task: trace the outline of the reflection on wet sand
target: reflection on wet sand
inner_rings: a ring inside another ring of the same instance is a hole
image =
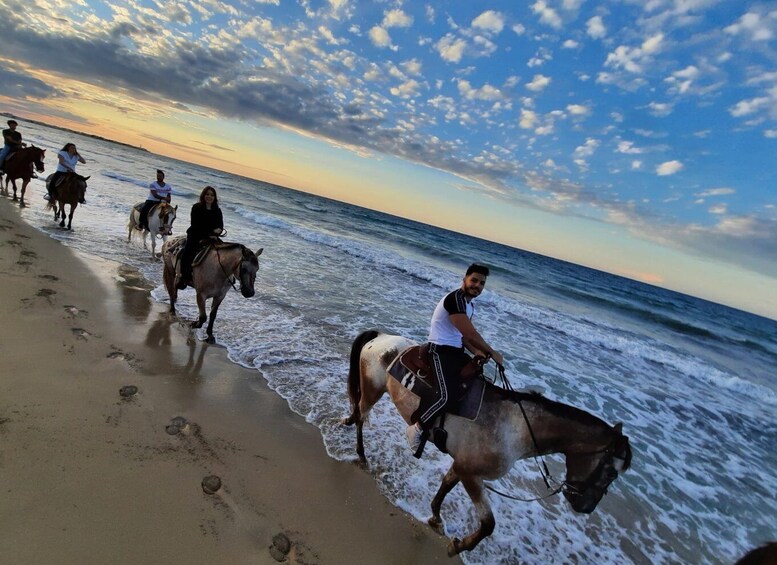
[[[152,303],[149,297],[149,292],[153,288],[140,272],[133,268],[126,265],[119,265],[117,269],[117,284],[121,290],[122,302],[125,315],[133,319],[142,321],[147,319],[152,309]]]
[[[211,346],[207,343],[198,341],[184,322],[166,312],[159,314],[158,318],[149,326],[144,343],[148,346],[155,349],[157,354],[161,356],[160,362],[166,367],[179,369],[183,375],[192,377],[196,379],[200,377],[206,351]],[[188,356],[185,366],[172,360],[172,332],[173,326],[186,333],[186,341],[188,348]]]

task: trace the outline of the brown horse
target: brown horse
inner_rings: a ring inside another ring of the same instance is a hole
[[[215,343],[213,328],[218,309],[235,279],[240,280],[240,292],[246,298],[252,297],[255,293],[254,287],[256,275],[259,267],[258,258],[264,249],[260,249],[255,253],[240,243],[216,243],[200,263],[193,268],[192,275],[200,317],[190,325],[194,328],[200,328],[208,318],[205,307],[207,299],[212,298],[210,313],[207,329],[207,343]],[[178,291],[175,284],[177,255],[185,242],[184,235],[165,241],[162,247],[162,256],[164,263],[163,279],[170,299],[170,312],[174,315]]]
[[[16,179],[22,178],[22,182],[20,202],[20,207],[25,207],[24,197],[27,187],[33,175],[33,165],[38,172],[44,172],[44,167],[45,149],[39,148],[34,146],[30,146],[19,150],[12,154],[5,160],[3,168],[6,176],[4,187],[4,194],[8,195],[8,184],[11,183],[13,187],[13,201],[17,201],[17,192]]]
[[[55,213],[54,220],[56,221],[61,217],[60,227],[65,227],[65,216],[64,205],[70,205],[70,211],[68,217],[67,229],[72,230],[72,220],[75,210],[80,202],[84,197],[87,186],[86,182],[90,177],[85,177],[72,172],[67,172],[61,176],[57,185],[52,191],[52,196],[47,209],[54,209]],[[49,176],[46,181],[48,187],[52,175]]]
[[[489,384],[486,388],[479,414],[474,422],[451,414],[446,415],[447,450],[453,462],[431,504],[432,512],[429,524],[443,534],[443,523],[439,513],[445,497],[460,481],[473,502],[480,521],[479,529],[461,540],[453,538],[447,547],[450,556],[472,549],[495,529],[495,520],[485,492],[484,480],[495,480],[505,475],[517,460],[560,452],[566,457],[566,478],[559,488],[576,512],[592,513],[610,485],[630,464],[632,455],[628,437],[622,434],[622,424],[611,426],[593,415],[576,408],[547,399],[538,394],[521,393],[502,389]],[[419,403],[418,398],[387,373],[387,369],[398,354],[415,344],[406,338],[383,334],[373,330],[361,333],[351,347],[348,392],[352,408],[352,414],[343,420],[344,425],[357,425],[357,453],[362,463],[366,464],[362,431],[363,424],[373,406],[387,390],[400,414],[408,424]]]

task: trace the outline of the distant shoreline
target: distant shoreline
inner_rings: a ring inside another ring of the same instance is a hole
[[[149,152],[148,150],[140,146],[136,146],[100,136],[59,126],[53,125],[49,123],[17,116],[10,113],[0,113],[0,115],[13,119],[49,127],[56,129],[73,133],[87,137],[120,145],[126,147],[145,152]]]

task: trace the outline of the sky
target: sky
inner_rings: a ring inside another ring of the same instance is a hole
[[[451,2],[324,0],[201,0],[183,1],[4,0],[0,5],[0,111],[115,139],[158,153],[429,223],[701,297],[777,319],[777,3],[734,0],[564,0]]]

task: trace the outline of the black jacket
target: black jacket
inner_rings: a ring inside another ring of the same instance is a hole
[[[204,204],[197,202],[192,206],[191,213],[191,225],[187,230],[187,236],[191,237],[195,240],[200,240],[215,235],[214,229],[223,229],[223,216],[220,208],[216,207],[208,210]]]

